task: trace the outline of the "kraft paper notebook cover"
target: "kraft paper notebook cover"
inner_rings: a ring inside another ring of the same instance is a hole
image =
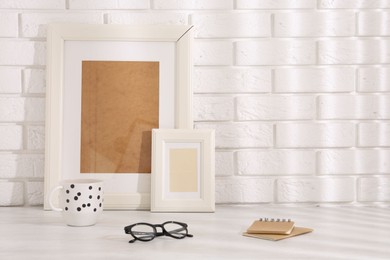
[[[286,235],[291,233],[294,227],[294,222],[290,221],[280,220],[275,221],[273,220],[270,221],[266,219],[261,219],[253,222],[251,226],[247,229],[247,233],[250,234],[282,234]]]
[[[313,229],[301,227],[294,227],[291,233],[286,235],[282,234],[255,234],[243,233],[243,237],[244,236],[261,239],[276,241],[292,237],[304,234],[309,233],[313,231]]]

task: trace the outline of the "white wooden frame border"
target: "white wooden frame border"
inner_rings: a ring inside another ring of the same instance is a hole
[[[215,212],[215,135],[214,130],[208,129],[196,129],[192,130],[184,129],[153,129],[152,134],[152,152],[151,207],[151,212]],[[200,152],[201,156],[200,167],[200,199],[186,199],[180,198],[170,199],[164,198],[163,183],[164,174],[168,174],[164,170],[164,160],[166,160],[164,153],[164,145],[168,143],[175,143],[179,144],[194,143],[200,143]]]
[[[192,129],[193,125],[192,112],[192,88],[191,84],[192,60],[192,26],[176,25],[147,26],[115,25],[72,24],[52,24],[48,25],[47,44],[46,79],[47,83],[46,100],[46,122],[45,167],[44,192],[45,190],[44,210],[50,209],[47,199],[49,193],[62,179],[62,163],[61,159],[62,143],[63,115],[64,41],[125,41],[134,42],[138,41],[145,42],[174,42],[176,59],[175,78],[176,82],[175,91],[175,128],[183,128]],[[104,206],[105,209],[150,209],[150,193],[144,193],[106,194]]]

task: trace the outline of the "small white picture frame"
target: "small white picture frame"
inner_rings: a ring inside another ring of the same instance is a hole
[[[215,135],[214,130],[208,129],[153,129],[152,134],[152,165],[151,188],[151,212],[215,212]]]

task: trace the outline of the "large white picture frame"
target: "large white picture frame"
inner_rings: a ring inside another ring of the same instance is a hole
[[[191,62],[192,26],[173,25],[159,26],[102,25],[72,24],[52,24],[48,26],[46,72],[47,76],[46,109],[45,185],[45,194],[44,209],[50,209],[47,201],[47,197],[51,189],[64,179],[85,178],[99,178],[104,180],[105,190],[104,209],[150,209],[150,174],[139,174],[135,173],[127,174],[81,174],[78,170],[77,155],[80,131],[80,84],[78,68],[75,64],[84,59],[83,54],[87,59],[106,60],[156,60],[160,62],[161,72],[160,82],[162,89],[160,89],[160,128],[179,128],[192,129],[193,125],[192,114]]]
[[[215,134],[213,129],[196,129],[192,130],[184,129],[153,129],[152,134],[152,175],[151,208],[151,212],[215,212]]]

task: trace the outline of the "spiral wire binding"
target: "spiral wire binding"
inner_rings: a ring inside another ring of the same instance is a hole
[[[275,218],[277,219],[273,218],[260,218],[259,221],[270,222],[291,222],[291,219],[285,219]]]

